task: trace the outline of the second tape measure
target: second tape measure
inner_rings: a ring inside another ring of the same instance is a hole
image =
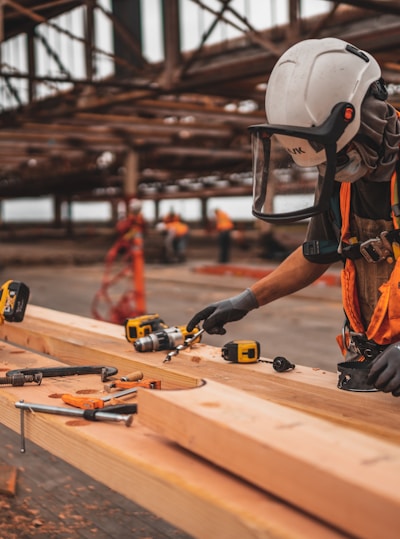
[[[260,359],[260,345],[258,341],[252,340],[235,340],[227,343],[221,349],[223,359],[224,359],[233,363],[256,363],[258,362],[271,363],[275,371],[280,372],[285,372],[294,369],[295,365],[282,356],[275,357],[272,361],[264,359]]]
[[[237,340],[226,343],[222,348],[222,357],[227,361],[238,363],[256,363],[260,356],[260,345],[258,341],[250,340]]]

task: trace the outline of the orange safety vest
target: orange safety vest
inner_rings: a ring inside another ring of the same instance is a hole
[[[356,285],[356,271],[354,261],[348,258],[342,271],[341,275],[342,295],[343,307],[350,324],[352,330],[358,333],[365,334],[367,338],[381,345],[387,345],[400,340],[400,256],[396,261],[388,280],[379,287],[380,296],[369,323],[365,328],[361,319],[358,295]],[[350,207],[351,183],[343,183],[340,188],[340,211],[342,219],[341,236],[343,242],[348,242],[350,238]],[[397,201],[397,186],[398,180],[396,170],[391,177],[391,189],[392,207]],[[399,220],[392,210],[392,218],[395,230],[400,228]]]
[[[233,224],[231,220],[228,215],[224,212],[220,210],[219,209],[216,213],[216,227],[218,231],[223,231],[230,230],[233,228]]]
[[[185,236],[188,232],[189,228],[187,224],[180,221],[173,221],[166,223],[166,228],[173,231],[175,236],[177,237],[181,237]]]

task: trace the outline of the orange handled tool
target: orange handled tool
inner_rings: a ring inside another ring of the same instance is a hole
[[[82,397],[69,394],[63,394],[61,397],[64,402],[68,404],[77,408],[86,409],[100,409],[105,407],[105,403],[112,400],[137,392],[137,387],[133,388],[130,388],[120,392],[104,397],[100,398],[86,397]]]

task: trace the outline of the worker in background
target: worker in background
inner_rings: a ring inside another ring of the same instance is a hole
[[[318,278],[335,262],[343,262],[342,279],[343,305],[346,321],[338,341],[345,360],[369,362],[368,381],[374,388],[400,397],[400,252],[399,159],[400,127],[399,114],[387,101],[388,96],[379,65],[370,54],[337,38],[309,39],[298,43],[285,52],[274,67],[267,87],[265,100],[267,124],[250,127],[253,141],[253,215],[269,223],[286,223],[310,218],[305,242],[269,274],[238,295],[212,304],[195,314],[188,324],[188,331],[203,320],[203,328],[210,334],[225,334],[225,323],[241,320],[247,313],[308,286]],[[317,181],[313,200],[308,205],[277,213],[268,198],[274,169],[269,162],[278,152],[269,150],[274,143],[281,146],[297,172],[312,167],[317,169]]]
[[[189,232],[189,228],[187,224],[183,222],[179,214],[175,214],[171,220],[166,224],[167,232],[171,239],[170,239],[172,247],[172,256],[174,261],[180,262],[184,262],[186,259],[186,255],[187,241]]]
[[[106,256],[106,262],[114,261],[118,254],[125,254],[131,250],[133,242],[140,244],[143,252],[143,237],[146,231],[146,222],[142,213],[142,205],[140,200],[133,198],[127,204],[127,214],[119,219],[116,224],[116,230],[118,237]]]
[[[217,207],[214,211],[215,215],[215,225],[218,235],[219,259],[219,263],[225,263],[229,262],[230,257],[231,239],[231,233],[234,227],[234,225],[228,214]]]
[[[132,241],[139,236],[142,239],[146,231],[146,222],[142,212],[142,204],[140,200],[133,198],[127,204],[127,214],[119,219],[116,224],[116,231],[118,235],[117,243],[121,251],[124,251],[130,248]]]
[[[167,263],[180,262],[186,262],[186,255],[187,243],[189,232],[189,226],[181,219],[180,215],[171,210],[163,219],[162,223],[157,226],[157,229],[162,231],[165,235],[165,241],[164,245],[165,249],[165,260]]]

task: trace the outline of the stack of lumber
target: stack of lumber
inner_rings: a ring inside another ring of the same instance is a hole
[[[220,358],[220,350],[200,343],[163,363],[165,352],[138,353],[125,339],[123,327],[29,305],[23,323],[0,326],[1,371],[62,365],[101,365],[117,367],[119,376],[140,369],[146,378],[161,379],[162,390],[139,389],[138,394],[138,413],[131,426],[71,419],[63,416],[25,412],[25,429],[27,438],[195,537],[207,539],[294,538],[398,538],[400,528],[400,437],[399,422],[400,400],[380,392],[361,393],[338,390],[336,374],[297,365],[293,371],[277,374],[269,363],[230,364]],[[0,386],[1,423],[18,432],[20,428],[20,411],[14,406],[17,400],[61,406],[61,393],[100,394],[104,386],[97,374],[43,379],[42,385],[26,384],[22,387]]]

